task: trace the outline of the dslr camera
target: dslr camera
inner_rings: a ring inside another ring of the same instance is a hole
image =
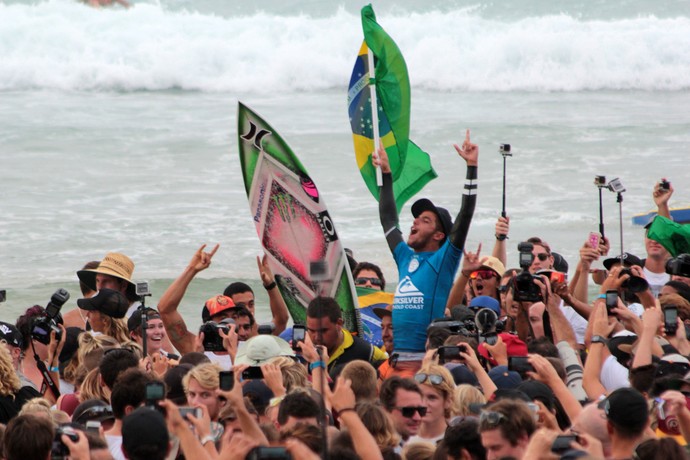
[[[690,254],[681,254],[674,258],[670,259],[666,262],[665,269],[667,274],[685,277],[690,277]]]
[[[62,434],[67,435],[70,440],[76,443],[79,439],[77,432],[71,427],[67,425],[62,426],[58,426],[55,431],[55,436],[53,440],[51,452],[51,459],[60,460],[68,458],[70,455],[69,449],[62,440]]]
[[[60,311],[65,302],[71,297],[67,290],[60,288],[52,295],[50,300],[45,309],[45,313],[41,316],[34,319],[32,323],[31,335],[32,339],[46,345],[50,344],[50,336],[52,330],[56,335],[56,340],[60,341],[62,332],[58,325],[63,323]]]
[[[522,270],[513,280],[513,288],[514,300],[518,301],[537,302],[542,300],[541,291],[539,287],[534,283],[534,279],[538,277],[529,273],[529,268],[532,264],[534,260],[534,256],[532,252],[533,248],[533,244],[528,242],[522,242],[518,244],[519,258],[519,263]]]
[[[493,346],[498,340],[498,334],[505,330],[505,321],[499,319],[497,314],[491,308],[482,308],[475,314],[475,323],[477,327],[477,338],[479,343],[486,343]]]
[[[205,351],[218,352],[222,352],[226,351],[223,345],[223,338],[219,335],[219,330],[222,330],[225,334],[229,333],[229,325],[236,323],[232,318],[226,318],[218,323],[213,321],[208,321],[201,326],[199,332],[204,334],[203,346]]]

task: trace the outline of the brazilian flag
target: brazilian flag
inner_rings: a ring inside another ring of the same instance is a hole
[[[379,192],[376,180],[376,169],[371,162],[371,156],[374,151],[374,141],[368,55],[369,48],[374,54],[378,120],[380,137],[388,155],[394,182],[394,194],[398,213],[406,201],[437,176],[431,165],[430,157],[409,139],[411,91],[406,64],[398,47],[386,32],[378,25],[371,4],[361,9],[362,24],[365,38],[354,65],[348,92],[348,108],[357,164],[368,189],[378,201]]]

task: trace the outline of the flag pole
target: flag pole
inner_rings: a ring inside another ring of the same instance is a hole
[[[371,99],[371,107],[373,131],[373,150],[372,154],[375,155],[380,142],[378,114],[377,106],[378,108],[376,89],[375,74],[374,57],[372,52],[368,45],[367,46],[369,77],[369,86],[371,94],[370,101]],[[381,187],[383,185],[382,180],[382,171],[380,167],[376,167],[376,174],[377,186]]]

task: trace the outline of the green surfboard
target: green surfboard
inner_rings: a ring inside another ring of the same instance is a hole
[[[251,212],[259,238],[293,321],[298,324],[306,324],[306,307],[313,298],[319,295],[335,298],[342,310],[345,329],[359,334],[362,330],[354,284],[343,247],[322,197],[302,164],[279,134],[259,116],[240,102],[238,108],[238,139],[240,159],[245,187]],[[315,261],[322,272],[317,274],[312,265]]]

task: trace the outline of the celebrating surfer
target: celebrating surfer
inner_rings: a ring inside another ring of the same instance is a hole
[[[390,249],[398,266],[399,282],[395,294],[392,318],[395,331],[394,350],[399,355],[395,372],[404,375],[413,373],[419,368],[425,350],[426,328],[434,318],[443,317],[447,299],[460,259],[473,214],[476,202],[478,147],[470,142],[470,133],[468,129],[462,148],[454,144],[457,153],[468,163],[461,208],[453,225],[449,212],[445,208],[437,207],[429,200],[424,198],[417,201],[411,206],[414,220],[407,242],[403,240],[393,193],[393,181],[386,151],[382,146],[373,160],[375,166],[380,166],[383,174],[383,184],[380,190],[379,208],[381,223]]]

